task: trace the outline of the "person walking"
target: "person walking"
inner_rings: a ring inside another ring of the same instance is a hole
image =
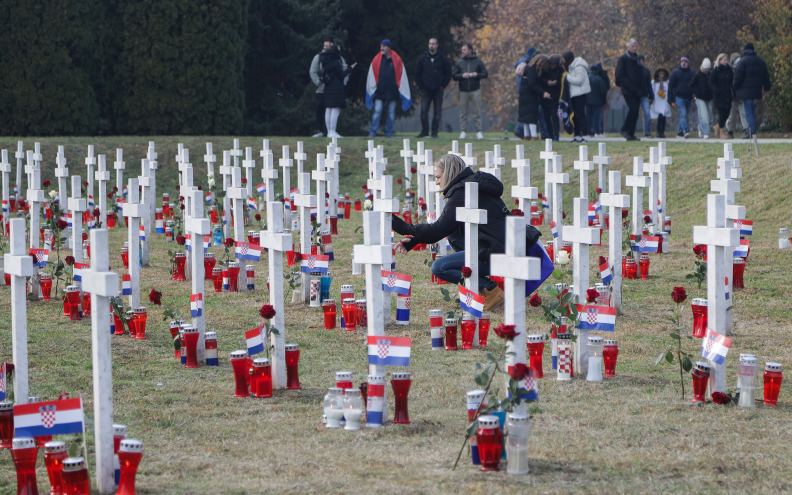
[[[393,137],[396,107],[397,101],[401,100],[403,112],[411,108],[411,95],[407,75],[401,58],[398,53],[392,50],[392,45],[390,39],[384,39],[380,44],[380,51],[373,59],[370,65],[366,85],[366,107],[373,110],[372,120],[368,137],[375,137],[380,124],[381,116],[387,104],[387,110],[386,121],[384,131],[387,138]]]
[[[652,76],[650,71],[645,64],[645,57],[642,53],[638,55],[638,60],[642,70],[642,83],[640,104],[643,114],[643,132],[645,137],[651,137],[651,119],[650,110],[653,99],[653,94],[651,86],[652,80]]]
[[[324,92],[325,86],[321,79],[321,73],[320,56],[329,50],[332,45],[331,41],[327,40],[323,42],[323,47],[322,51],[314,56],[310,66],[309,73],[312,83],[316,86],[315,97],[315,109],[316,127],[318,131],[311,137],[324,137],[327,132],[325,121],[325,115]]]
[[[700,67],[699,71],[697,71],[692,80],[690,85],[695,99],[699,121],[699,137],[705,139],[710,138],[711,122],[713,115],[713,95],[708,81],[712,66],[709,58],[704,58]]]
[[[327,131],[327,137],[332,138],[341,138],[337,131],[337,124],[341,109],[346,107],[345,83],[345,79],[357,64],[347,66],[341,62],[340,47],[336,45],[332,45],[331,49],[322,53],[320,57],[320,63],[322,67],[322,80],[325,86],[324,90],[325,120]]]
[[[718,113],[718,122],[715,128],[718,138],[723,139],[728,139],[727,126],[727,121],[730,115],[732,104],[732,99],[733,71],[729,63],[729,56],[725,53],[720,53],[716,59],[715,66],[709,74],[708,83],[713,95],[713,100],[714,106]]]
[[[587,62],[581,57],[575,57],[573,51],[568,51],[563,54],[564,60],[567,67],[567,74],[566,79],[569,89],[573,115],[574,135],[573,142],[588,142],[587,135],[588,136],[585,108],[586,110],[586,99],[591,90],[588,74],[589,67]]]
[[[428,117],[430,106],[434,106],[431,128],[431,137],[436,138],[441,124],[444,90],[451,80],[451,69],[450,62],[440,50],[437,38],[431,38],[428,43],[428,49],[418,59],[415,70],[415,80],[421,92],[421,133],[416,137],[421,138],[429,135],[429,126]]]
[[[602,67],[602,63],[598,63],[591,67],[589,74],[589,81],[591,90],[586,96],[586,105],[587,127],[590,136],[597,137],[604,137],[604,131],[603,108],[607,102],[607,94],[610,87],[610,82]]]
[[[517,76],[517,83],[518,95],[520,91],[523,78],[522,74],[523,74],[525,67],[533,58],[536,55],[537,51],[535,47],[529,47],[526,52],[527,53],[515,63],[515,73]],[[524,125],[519,120],[519,113],[518,115],[518,121],[514,131],[515,136],[521,139],[526,139]]]
[[[518,121],[523,127],[523,139],[538,140],[539,104],[540,95],[544,92],[540,82],[540,77],[543,71],[548,69],[549,65],[547,57],[542,54],[537,54],[527,63],[523,62],[517,66],[516,71],[520,78],[519,91]]]
[[[471,110],[475,125],[477,139],[483,139],[481,111],[482,97],[480,81],[488,77],[488,72],[484,64],[474,51],[471,43],[465,43],[462,47],[462,57],[454,64],[453,79],[459,83],[460,130],[459,139],[465,139],[468,120],[468,114]]]
[[[628,141],[636,141],[641,140],[634,135],[639,113],[640,99],[642,94],[643,80],[643,70],[638,61],[637,49],[638,47],[636,40],[630,39],[627,44],[625,53],[618,59],[615,76],[615,82],[617,86],[621,88],[622,94],[628,107],[628,112],[621,130],[621,135]]]
[[[679,123],[677,137],[686,138],[689,136],[689,129],[688,116],[690,111],[693,95],[691,84],[694,74],[690,69],[690,59],[685,55],[681,57],[679,66],[671,74],[669,82],[669,94],[671,106],[677,108],[679,115]]]
[[[751,139],[757,133],[755,110],[762,98],[763,94],[770,91],[771,87],[768,70],[765,62],[756,53],[751,42],[745,44],[743,54],[735,68],[733,86],[737,97],[742,100],[748,128],[747,134]]]
[[[653,120],[657,119],[657,138],[665,138],[666,119],[671,117],[671,107],[668,102],[668,83],[669,73],[667,69],[663,68],[659,68],[654,72],[653,80],[651,84],[651,88],[653,96],[653,100],[650,109],[650,115]]]
[[[743,139],[749,139],[748,128],[742,101],[734,94],[733,87],[732,89],[732,106],[726,124],[729,139],[734,139],[734,133],[738,128],[737,120],[739,119],[740,125],[744,132]],[[733,70],[739,61],[740,57],[740,53],[734,52],[729,55],[729,64]]]

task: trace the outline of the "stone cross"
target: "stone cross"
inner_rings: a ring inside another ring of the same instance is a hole
[[[201,298],[205,301],[205,285],[204,246],[204,236],[211,233],[210,220],[204,217],[204,209],[203,192],[196,189],[191,192],[190,211],[186,218],[185,231],[191,235],[192,246],[190,255],[191,261],[191,291],[192,295],[200,294]],[[198,330],[197,359],[205,363],[205,305],[202,313],[199,317],[192,316],[193,327]]]
[[[405,189],[411,189],[411,169],[413,153],[410,146],[410,139],[403,139],[403,148],[400,152],[400,156],[404,158],[404,173]]]
[[[471,276],[465,279],[465,285],[467,289],[475,293],[479,293],[479,264],[478,253],[479,239],[478,232],[479,224],[487,224],[487,209],[478,209],[479,203],[478,182],[465,182],[465,207],[456,207],[456,222],[464,222],[465,226],[465,256],[464,265],[471,268]],[[478,343],[478,325],[474,337],[474,343]]]
[[[97,162],[96,157],[94,153],[94,145],[88,145],[87,157],[85,159],[85,163],[87,167],[87,177],[86,179],[88,183],[86,190],[86,193],[88,197],[88,201],[89,207],[93,206],[94,192],[94,168]]]
[[[573,279],[574,288],[573,292],[577,298],[577,303],[585,304],[587,290],[590,286],[589,273],[589,246],[599,243],[600,229],[593,227],[588,227],[588,201],[584,198],[574,198],[573,202],[574,206],[573,220],[574,224],[570,226],[563,226],[563,238],[572,243]],[[575,344],[575,368],[582,373],[588,366],[588,330],[576,329],[577,337]]]
[[[457,140],[453,140],[452,143],[452,148],[449,152],[449,154],[453,154],[461,157],[461,153],[459,151],[459,141]]]
[[[511,187],[511,196],[518,201],[518,206],[530,219],[530,200],[538,198],[538,189],[535,187],[531,187],[530,178],[531,167],[529,159],[524,158],[524,145],[516,145],[516,159],[511,160],[511,166],[517,170],[517,185]]]
[[[726,335],[727,331],[725,323],[727,308],[733,303],[726,299],[726,293],[724,281],[732,278],[732,249],[739,244],[739,229],[726,227],[725,208],[725,196],[710,193],[707,197],[707,226],[693,226],[693,242],[697,244],[707,244],[707,327],[720,334]],[[710,362],[713,370],[713,377],[710,382],[713,392],[725,392],[725,366]]]
[[[304,146],[302,141],[297,141],[297,151],[293,154],[293,158],[297,165],[297,170],[298,176],[303,173],[304,169],[304,164],[307,160],[307,155],[304,151]]]
[[[556,256],[560,252],[564,238],[564,229],[562,229],[563,218],[562,207],[562,185],[569,183],[569,173],[562,173],[562,166],[561,157],[554,153],[550,162],[551,164],[545,176],[545,184],[546,190],[552,191],[550,195],[552,201],[550,202],[552,219],[557,229],[558,235],[555,239],[554,252]]]
[[[247,197],[253,197],[253,171],[256,166],[256,161],[253,157],[253,152],[252,147],[245,147],[245,158],[242,162],[242,166],[245,170],[246,185]]]
[[[307,255],[312,254],[310,249],[312,228],[311,225],[311,209],[317,206],[317,200],[316,196],[310,194],[310,174],[304,173],[298,177],[298,192],[294,198],[294,204],[299,209],[300,225],[300,254]],[[310,273],[301,272],[301,286],[303,302],[307,304],[310,302]]]
[[[138,260],[140,255],[140,242],[139,238],[140,234],[140,222],[146,213],[148,208],[144,203],[140,202],[139,193],[139,183],[137,178],[131,178],[128,182],[128,195],[127,202],[123,204],[123,215],[128,218],[128,243],[129,269],[131,293],[129,297],[129,305],[133,308],[140,306],[140,268]]]
[[[289,158],[289,146],[285,145],[282,148],[282,157],[279,161],[279,166],[283,169],[282,173],[283,177],[283,196],[285,201],[289,201],[291,188],[290,181],[291,168],[293,167],[293,160]]]
[[[430,185],[430,194],[434,194],[434,222],[441,217],[447,201],[443,197],[441,191],[440,186],[432,182]],[[438,254],[439,257],[441,252],[444,257],[448,253],[449,245],[447,238],[444,238],[436,243]]]
[[[588,160],[588,147],[585,145],[579,145],[579,159],[573,162],[574,169],[580,171],[580,189],[579,198],[589,199],[589,183],[588,176],[589,172],[593,171],[595,167],[595,162]]]
[[[606,149],[606,143],[601,141],[598,145],[598,154],[593,157],[594,164],[598,165],[598,186],[603,192],[608,190],[607,183],[607,167],[612,164],[612,160],[610,156],[607,156]]]
[[[468,166],[472,168],[476,166],[478,162],[477,163],[477,158],[473,154],[473,147],[472,143],[465,143],[465,155],[461,156],[461,157]]]
[[[330,174],[327,189],[329,196],[329,214],[330,218],[337,218],[338,210],[339,182],[339,175],[340,157],[337,148],[330,143],[327,147],[327,154],[325,162],[325,167],[329,170]]]
[[[141,241],[141,262],[143,266],[149,266],[149,258],[150,240],[153,233],[152,224],[153,226],[153,217],[149,217],[149,206],[156,202],[156,197],[152,197],[152,187],[154,180],[151,176],[150,161],[144,157],[141,161],[141,174],[138,178],[138,182],[142,190],[142,194],[141,203],[145,206],[141,222],[142,229],[145,234],[145,239]],[[182,188],[179,192],[184,195],[189,193]],[[182,176],[184,179],[184,172]]]
[[[38,235],[40,231],[41,211],[42,206],[46,199],[44,191],[41,188],[41,170],[40,163],[35,160],[35,155],[41,155],[28,150],[28,161],[30,164],[30,176],[28,180],[27,199],[30,206],[30,229],[29,244],[31,249],[38,249],[40,246],[40,236]],[[33,275],[30,281],[30,291],[37,300],[40,295],[40,286],[39,269],[34,264],[33,271]]]
[[[0,228],[2,228],[2,235],[5,235],[7,231],[7,225],[10,218],[9,176],[11,172],[11,165],[8,160],[8,151],[4,149],[0,153],[0,174],[2,174],[2,210],[3,220],[1,225],[0,223]]]
[[[311,172],[311,177],[316,183],[317,211],[316,220],[320,226],[319,228],[320,232],[329,227],[329,221],[325,213],[325,192],[330,190],[330,183],[332,180],[332,172],[325,169],[325,154],[317,154],[317,168]]]
[[[629,208],[630,196],[625,194],[621,194],[621,171],[610,171],[608,182],[609,188],[607,193],[603,192],[600,196],[601,206],[609,208],[609,252],[608,263],[612,270],[611,295],[612,306],[621,314],[622,309],[622,209]]]
[[[719,158],[718,161],[717,178],[722,179],[729,178],[734,179],[738,179],[742,178],[742,168],[741,170],[739,159],[734,158],[734,155],[731,143],[724,143],[724,154],[723,158]]]
[[[17,150],[15,153],[15,157],[17,162],[16,171],[15,193],[14,194],[16,198],[22,197],[22,173],[24,166],[24,162],[26,155],[23,148],[23,141],[17,141]]]
[[[394,199],[392,193],[393,177],[389,175],[381,175],[377,178],[368,180],[367,185],[371,189],[374,196],[373,203],[373,210],[381,214],[379,222],[381,228],[379,242],[383,245],[387,245],[391,243],[392,220],[392,213],[399,212],[399,204],[398,200]],[[391,293],[383,294],[383,318],[386,323],[390,323],[392,297]],[[385,259],[386,266],[390,267],[393,261],[391,251]]]
[[[95,179],[98,183],[98,205],[100,212],[100,221],[103,229],[107,229],[107,184],[110,180],[110,173],[106,168],[106,157],[103,153],[98,156],[97,170],[95,173]]]
[[[243,151],[240,146],[240,141],[236,137],[233,141],[233,147],[231,151],[231,155],[233,159],[233,163],[234,167],[239,167],[239,160],[243,155]]]
[[[500,168],[505,166],[506,161],[505,157],[501,157],[501,145],[497,144],[493,148],[493,163],[494,167]]]
[[[244,214],[247,197],[247,193],[246,189],[241,183],[241,169],[238,167],[233,167],[232,174],[232,187],[228,189],[228,195],[232,201],[233,205],[234,233],[234,239],[238,242],[246,242],[246,237],[244,218]],[[246,271],[243,264],[239,274],[238,286],[240,289],[247,288],[246,277]],[[193,249],[195,249],[195,242],[193,242]]]
[[[432,187],[434,183],[434,169],[433,150],[427,148],[424,152],[424,158],[422,162],[418,167],[418,176],[419,188],[422,184],[424,186],[423,190],[419,190],[419,195],[422,194],[427,206],[427,223],[431,223],[435,220],[430,218],[434,213],[434,196]]]
[[[375,155],[373,160],[369,164],[369,178],[376,178],[381,177],[384,173],[386,169],[387,165],[387,161],[384,156],[384,146],[377,146],[375,150]]]
[[[268,209],[272,207],[272,204],[275,200],[275,182],[278,178],[278,171],[274,164],[274,156],[271,150],[264,155],[262,155],[263,165],[261,172],[261,176],[265,185],[265,189],[264,198]]]
[[[659,147],[650,147],[650,162],[644,165],[644,171],[649,174],[650,182],[648,190],[648,200],[651,220],[654,225],[659,227],[657,231],[662,231],[663,221],[664,201],[666,177],[666,162],[670,163],[670,157],[662,157],[666,160],[661,160]],[[658,144],[665,144],[663,141]]]
[[[525,280],[539,280],[541,276],[541,261],[537,258],[526,256],[526,217],[508,216],[506,220],[506,249],[504,254],[491,254],[491,275],[504,277],[504,325],[515,325],[515,330],[519,334],[511,341],[507,341],[507,347],[506,362],[507,368],[519,363],[526,364],[526,337]],[[516,413],[525,413],[527,408],[524,401],[514,409]]]
[[[627,187],[632,187],[633,191],[632,196],[632,235],[639,235],[642,233],[643,219],[643,189],[649,187],[650,181],[649,177],[643,175],[644,171],[643,157],[634,157],[633,164],[633,175],[626,176],[626,183]]]
[[[114,168],[116,171],[116,186],[119,194],[123,194],[123,187],[124,183],[123,178],[123,172],[125,169],[125,163],[123,159],[123,149],[117,147],[116,152],[116,160],[114,163]]]
[[[494,157],[493,152],[489,151],[485,151],[485,166],[479,169],[479,171],[491,174],[500,180],[501,176],[501,172],[499,167],[495,165]]]
[[[71,238],[72,244],[72,253],[77,263],[82,263],[83,259],[82,254],[82,213],[86,210],[87,206],[86,200],[82,197],[80,176],[71,176],[71,186],[72,194],[68,201],[68,209],[72,216],[72,226],[71,230],[72,234]]]
[[[207,166],[207,173],[208,177],[212,177],[215,175],[214,168],[214,164],[217,160],[216,156],[213,152],[213,144],[210,142],[206,142],[206,153],[203,158]]]
[[[62,145],[58,147],[58,151],[56,157],[56,163],[55,176],[58,181],[58,197],[61,205],[61,209],[65,211],[65,208],[68,195],[67,190],[68,187],[69,171],[66,165],[66,161],[64,149]]]
[[[94,401],[94,420],[97,482],[100,493],[112,493],[115,484],[114,473],[112,358],[110,329],[113,318],[110,309],[110,299],[118,295],[119,278],[117,273],[109,271],[109,253],[108,230],[104,228],[90,230],[90,242],[92,249],[91,268],[83,272],[83,290],[91,294],[92,362]],[[103,162],[104,155],[100,155],[99,164]]]
[[[418,141],[416,145],[416,151],[414,154],[412,159],[416,166],[417,186],[417,195],[419,198],[423,198],[425,193],[425,176],[421,171],[426,159],[425,146],[423,141]]]
[[[228,193],[228,191],[231,186],[231,177],[234,167],[230,165],[231,161],[231,155],[230,151],[226,150],[223,153],[223,165],[219,166],[219,171],[223,178],[223,190],[227,192],[223,198],[222,213],[222,217],[224,234],[224,238],[230,237],[230,230],[231,226],[230,217],[230,199]]]
[[[151,179],[149,185],[151,202],[148,205],[147,221],[146,228],[146,246],[150,241],[150,236],[155,232],[155,218],[156,212],[157,190],[156,172],[158,169],[158,155],[155,149],[155,142],[149,140],[146,158],[149,164],[148,175]],[[147,265],[148,260],[144,259],[144,265]]]
[[[26,277],[32,277],[34,273],[32,259],[25,246],[26,228],[26,221],[22,218],[15,218],[10,220],[10,252],[4,255],[4,273],[11,276],[11,318],[12,340],[12,358],[15,366],[14,379],[14,388],[16,404],[26,404],[29,396],[28,377],[28,349]]]
[[[363,153],[369,163],[369,167],[371,164],[374,160],[376,152],[375,150],[374,141],[370,139],[367,142],[367,151]]]
[[[281,389],[286,387],[285,344],[285,304],[283,269],[283,253],[292,250],[292,237],[290,233],[284,233],[284,227],[283,208],[267,208],[267,230],[260,231],[260,244],[263,248],[268,250],[269,286],[269,302],[275,310],[275,317],[271,323],[278,330],[278,334],[272,336],[271,345],[273,349],[272,358],[272,373],[273,387]],[[274,183],[274,179],[265,179]],[[270,182],[267,186],[269,194]]]
[[[553,167],[552,163],[556,154],[552,150],[552,139],[545,139],[545,150],[540,152],[540,159],[544,160],[545,181],[544,192],[544,196],[548,204],[552,204],[552,197],[554,186],[548,181],[548,177]],[[549,225],[551,215],[544,215],[544,223]],[[557,227],[560,224],[556,223]]]

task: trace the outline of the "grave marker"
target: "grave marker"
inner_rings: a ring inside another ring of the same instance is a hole
[[[611,165],[612,161],[611,157],[607,156],[606,149],[606,143],[601,141],[598,145],[598,154],[593,157],[593,161],[598,167],[598,186],[603,192],[608,190],[607,183],[608,172],[607,167]]]
[[[203,158],[207,166],[207,176],[211,178],[215,175],[214,167],[214,163],[216,163],[217,159],[216,155],[213,152],[213,144],[210,142],[206,142],[206,153]]]
[[[137,178],[131,178],[128,182],[128,197],[127,202],[123,204],[123,215],[128,218],[128,255],[130,261],[128,265],[129,269],[131,293],[129,297],[129,306],[133,308],[140,306],[140,267],[138,261],[140,254],[140,242],[139,238],[140,234],[140,221],[146,213],[148,206],[140,202],[139,193],[139,183]]]
[[[290,183],[290,179],[291,169],[293,165],[293,160],[289,158],[289,146],[282,146],[282,157],[279,161],[279,166],[283,169],[282,173],[283,177],[283,192],[284,200],[289,200],[291,188]]]
[[[620,314],[622,309],[622,209],[629,208],[630,196],[625,194],[621,194],[621,171],[609,171],[608,188],[607,194],[603,192],[600,196],[601,206],[609,208],[609,252],[608,263],[611,267],[613,278],[611,284],[611,300],[612,304]]]
[[[28,349],[26,277],[31,277],[34,273],[32,258],[25,246],[26,228],[26,221],[22,218],[15,218],[10,220],[10,252],[4,255],[4,273],[11,276],[11,297],[12,355],[13,362],[15,366],[14,377],[14,390],[16,405],[27,404],[29,395],[28,372]]]
[[[495,165],[494,157],[493,152],[487,151],[485,153],[485,166],[479,169],[479,171],[491,174],[500,180],[501,176],[500,168]]]
[[[433,223],[435,219],[434,216],[434,197],[433,193],[434,175],[434,169],[433,150],[427,148],[424,152],[424,157],[421,164],[418,166],[419,184],[424,186],[423,190],[419,191],[419,194],[423,194],[426,206],[427,206],[427,223]]]
[[[233,167],[232,174],[232,187],[227,189],[228,195],[233,202],[234,238],[235,242],[246,242],[246,236],[244,218],[244,213],[247,196],[247,190],[241,183],[241,169],[238,167]],[[240,289],[247,288],[247,279],[246,270],[240,269],[238,277],[238,286]]]
[[[479,247],[478,225],[487,223],[487,210],[478,208],[479,204],[478,197],[479,195],[477,182],[465,182],[465,207],[456,207],[456,222],[465,222],[465,265],[471,269],[471,276],[465,279],[465,285],[467,289],[475,293],[479,293],[479,272],[478,245]],[[473,341],[477,346],[478,340],[478,326],[477,324]]]
[[[626,186],[633,188],[632,197],[632,221],[631,230],[632,235],[641,235],[643,223],[643,189],[649,187],[650,182],[650,178],[643,175],[644,171],[643,157],[634,157],[633,164],[633,175],[626,176]]]
[[[86,210],[87,206],[86,200],[82,197],[80,176],[71,176],[71,186],[72,194],[68,201],[68,209],[72,216],[71,238],[72,244],[72,252],[76,263],[82,263],[83,259],[82,254],[82,213]]]
[[[142,190],[142,195],[141,202],[145,207],[141,221],[141,230],[145,233],[144,237],[141,241],[141,262],[143,266],[149,266],[149,252],[150,240],[153,233],[152,229],[153,217],[149,217],[149,206],[155,204],[157,198],[152,195],[152,186],[154,181],[151,175],[150,161],[145,158],[141,160],[141,176],[138,177],[138,182]],[[180,189],[182,195],[189,193]]]
[[[540,152],[540,159],[544,160],[545,183],[544,190],[544,197],[548,204],[552,204],[552,196],[554,187],[549,180],[549,174],[551,174],[553,169],[553,161],[556,154],[552,150],[552,139],[545,139],[545,150]],[[544,214],[544,223],[549,224],[551,220],[550,219],[552,215]],[[556,225],[560,225],[557,222]]]
[[[222,215],[224,238],[230,237],[230,227],[231,229],[230,214],[231,209],[230,202],[230,198],[228,194],[228,191],[231,186],[231,177],[234,167],[230,166],[231,159],[231,155],[230,151],[226,150],[223,153],[223,165],[219,166],[219,171],[223,178],[223,189],[226,193],[223,198]]]
[[[69,171],[66,165],[67,163],[65,157],[64,146],[59,145],[56,157],[56,163],[55,176],[58,181],[58,198],[61,205],[61,209],[65,211],[65,206],[68,196],[68,185]]]
[[[332,178],[332,172],[325,169],[325,154],[317,154],[317,161],[316,170],[311,171],[311,177],[316,183],[317,209],[316,220],[320,226],[319,228],[320,232],[329,227],[328,219],[325,213],[326,196],[325,192],[329,191]]]
[[[17,141],[17,150],[15,153],[15,157],[17,162],[16,171],[15,191],[14,194],[15,197],[20,198],[22,193],[22,173],[24,165],[24,161],[26,156],[23,147],[23,141]]]
[[[185,231],[191,235],[192,247],[190,255],[192,268],[191,291],[192,296],[199,295],[202,301],[206,301],[205,291],[204,240],[204,236],[211,233],[210,221],[204,217],[204,202],[202,198],[203,193],[197,189],[191,192],[190,211],[186,218]],[[197,357],[199,362],[205,362],[205,308],[198,316],[192,315],[192,325],[198,332]]]
[[[461,156],[463,160],[469,167],[474,168],[477,164],[477,158],[473,154],[473,147],[472,143],[465,143],[465,155]]]
[[[114,163],[114,168],[116,171],[116,185],[119,195],[123,195],[123,188],[124,184],[123,179],[123,172],[125,169],[125,163],[123,159],[123,149],[117,147],[116,152],[116,160]]]
[[[294,153],[293,158],[297,163],[297,170],[298,176],[303,173],[304,169],[304,164],[307,160],[307,155],[304,151],[303,141],[297,141],[297,151]]]
[[[95,178],[98,184],[98,201],[100,214],[101,229],[107,229],[107,184],[110,180],[110,173],[106,168],[106,157],[103,153],[98,156],[97,170],[95,173]]]
[[[302,255],[311,255],[311,234],[312,230],[311,223],[311,209],[317,206],[317,200],[316,196],[310,194],[310,174],[304,173],[298,177],[298,192],[294,198],[295,205],[299,210],[300,234],[300,251]],[[301,271],[301,286],[303,303],[308,304],[310,301],[310,274]]]
[[[393,198],[392,193],[393,177],[389,175],[379,175],[379,178],[369,179],[367,185],[373,194],[373,209],[380,214],[379,226],[381,227],[379,243],[383,245],[391,245],[392,219],[392,213],[399,212],[399,201]],[[383,319],[386,323],[390,323],[392,297],[391,293],[383,294]],[[393,262],[392,252],[389,252],[389,256],[385,258],[387,268],[390,268]]]
[[[39,152],[28,151],[28,162],[30,165],[30,176],[28,180],[27,198],[30,208],[30,226],[29,247],[37,250],[40,246],[40,236],[41,208],[46,199],[45,193],[41,188],[41,168],[39,162],[35,159],[36,155],[40,156]],[[34,265],[33,270],[33,274],[30,280],[30,291],[36,300],[41,297],[39,268]],[[38,149],[38,143],[36,143],[36,149]]]
[[[651,222],[658,227],[657,232],[662,231],[664,220],[663,211],[664,213],[666,172],[666,165],[671,162],[669,157],[661,157],[660,147],[652,147],[650,150],[650,159],[649,163],[644,165],[644,171],[649,173],[650,182],[648,192],[648,199]],[[665,144],[663,141],[658,144]]]
[[[155,142],[149,140],[146,158],[149,160],[149,170],[147,175],[151,177],[150,186],[149,184],[151,201],[148,205],[149,210],[147,215],[146,236],[146,243],[148,244],[150,239],[149,237],[154,231],[155,218],[156,212],[157,188],[156,173],[158,169],[158,155],[155,150]]]
[[[96,157],[94,153],[94,145],[88,145],[87,157],[85,158],[85,162],[87,169],[86,179],[88,183],[86,190],[89,208],[94,206],[94,168],[96,164]]]
[[[2,210],[3,220],[0,226],[2,229],[2,235],[5,235],[8,231],[7,226],[10,219],[10,215],[9,176],[11,172],[11,165],[8,160],[8,151],[4,149],[0,151],[0,173],[2,176]]]
[[[417,187],[417,195],[419,200],[424,198],[425,192],[425,176],[421,171],[426,159],[426,155],[424,143],[423,141],[418,141],[416,146],[416,151],[413,156],[413,161],[416,165]]]
[[[242,166],[245,170],[246,185],[247,197],[253,197],[253,171],[256,166],[256,161],[257,160],[253,159],[252,147],[245,147],[245,158],[242,162]]]
[[[338,218],[338,197],[340,193],[339,190],[339,174],[340,156],[337,148],[332,143],[327,146],[327,155],[325,163],[325,167],[329,170],[330,173],[327,191],[329,195],[329,218]]]
[[[579,159],[573,162],[574,169],[580,171],[580,179],[579,183],[580,189],[579,198],[589,199],[589,188],[588,173],[594,170],[596,164],[592,161],[588,160],[588,150],[586,145],[579,145]]]
[[[547,170],[545,177],[545,189],[551,191],[551,208],[552,220],[555,224],[558,234],[554,241],[554,252],[556,256],[561,251],[564,235],[562,226],[563,222],[562,204],[562,184],[569,184],[569,173],[562,173],[562,168],[561,157],[554,153],[550,161],[550,166]]]
[[[460,152],[459,151],[459,141],[457,140],[452,140],[452,147],[448,154],[451,154],[456,155],[461,157],[462,156]]]
[[[405,189],[408,190],[411,188],[411,169],[413,153],[410,146],[410,139],[403,139],[403,148],[400,152],[400,156],[404,158],[404,177]]]

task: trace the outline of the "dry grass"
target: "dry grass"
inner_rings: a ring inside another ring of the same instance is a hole
[[[620,349],[617,377],[595,385],[576,378],[572,383],[555,382],[546,352],[545,378],[539,384],[541,413],[534,418],[530,476],[480,473],[468,464],[450,471],[462,438],[465,418],[464,393],[473,387],[473,363],[483,360],[484,351],[430,351],[426,310],[442,306],[438,287],[429,283],[422,252],[398,258],[397,269],[413,275],[412,326],[389,325],[386,334],[413,336],[411,425],[352,432],[327,430],[321,426],[321,401],[337,370],[354,370],[356,383],[362,381],[367,370],[363,332],[323,331],[320,310],[288,305],[286,339],[301,345],[301,391],[280,391],[271,399],[235,399],[228,352],[244,346],[243,332],[257,324],[257,310],[264,300],[265,261],[257,266],[257,291],[232,294],[207,294],[207,327],[218,332],[221,367],[186,370],[175,361],[160,307],[149,307],[149,340],[113,339],[115,420],[129,425],[130,437],[143,439],[145,451],[138,478],[138,493],[227,493],[371,491],[385,493],[511,492],[566,493],[670,492],[674,491],[779,493],[792,491],[792,464],[786,439],[790,437],[789,380],[783,383],[779,408],[693,407],[679,397],[678,376],[669,365],[654,366],[654,358],[665,348],[671,310],[670,289],[685,284],[691,297],[706,295],[683,280],[692,267],[692,226],[704,224],[706,181],[713,177],[721,145],[670,142],[668,149],[675,162],[669,171],[668,210],[673,217],[672,253],[653,257],[649,280],[624,283],[625,315],[616,322]],[[739,199],[755,224],[744,290],[735,294],[733,344],[727,367],[729,389],[735,386],[737,353],[754,351],[761,361],[792,362],[789,298],[785,290],[792,280],[787,268],[790,252],[776,250],[776,229],[788,225],[789,145],[765,145],[762,159],[749,157],[747,143],[734,146],[745,172]],[[88,414],[92,415],[90,327],[87,321],[75,323],[63,319],[55,302],[29,304],[31,393],[51,399],[63,391],[84,397]],[[163,302],[187,308],[189,285],[168,280],[166,244],[157,236],[152,248],[152,266],[142,271],[142,292],[154,287],[164,293]],[[67,142],[67,159],[74,165],[89,141],[112,157],[115,146],[124,145],[128,169],[136,168],[148,138],[42,140],[44,157],[53,158],[56,145]],[[362,289],[363,277],[350,275],[350,247],[359,240],[360,214],[339,223],[341,234],[335,242],[333,293],[345,282]],[[174,157],[177,141],[191,148],[197,177],[204,177],[203,138],[157,138],[162,185],[175,185]],[[358,197],[366,172],[363,156],[365,139],[343,139],[342,190]],[[648,157],[648,144],[608,143],[616,168],[628,172],[633,154]],[[10,304],[7,290],[0,295],[0,359],[10,360]],[[13,493],[14,470],[8,453],[0,454],[0,493]],[[390,171],[401,177],[400,140],[385,141]],[[112,232],[112,266],[121,267],[119,249],[126,231]],[[534,163],[534,184],[542,181],[538,143],[525,150]],[[537,311],[529,308],[528,329],[541,333],[547,328]],[[557,146],[569,171],[577,148],[565,143]],[[322,140],[305,140],[309,156],[320,151]],[[427,141],[439,153],[450,148],[449,141]],[[296,139],[272,139],[272,146],[295,145]],[[40,488],[48,489],[43,463],[39,463]],[[474,144],[480,160],[491,142]],[[214,139],[215,149],[230,146],[230,138]],[[577,188],[576,182],[565,189],[567,206]],[[507,165],[503,180],[511,184],[516,178]],[[513,141],[503,146],[507,159],[513,158]],[[243,139],[243,145],[261,147],[260,139]],[[15,140],[0,140],[0,147],[15,147]],[[604,247],[592,249],[591,257],[606,253]]]

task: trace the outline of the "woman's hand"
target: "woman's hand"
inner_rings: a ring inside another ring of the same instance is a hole
[[[409,253],[405,246],[405,243],[408,242],[408,239],[403,239],[397,243],[395,247],[396,252],[403,254]]]
[[[543,98],[548,99],[552,98],[551,97],[551,96],[548,92],[544,92],[543,94]]]

